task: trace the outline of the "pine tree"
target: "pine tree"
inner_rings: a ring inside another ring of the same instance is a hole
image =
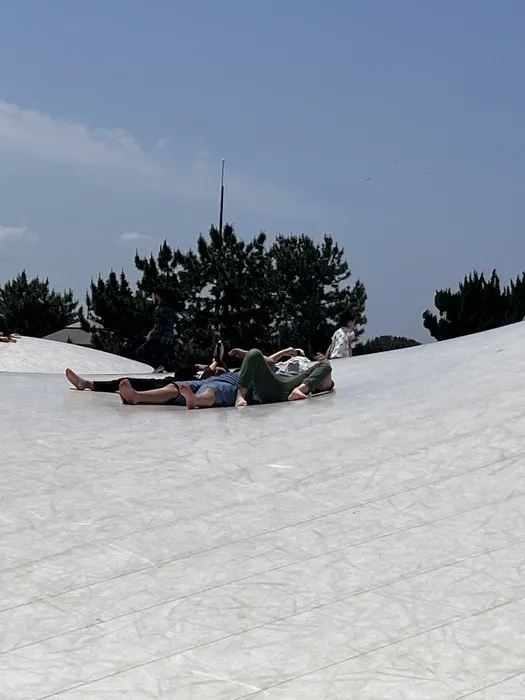
[[[279,236],[271,247],[266,248],[266,235],[263,231],[249,241],[240,240],[232,225],[226,225],[221,233],[213,225],[207,235],[199,235],[195,249],[184,252],[164,242],[156,256],[141,257],[135,254],[135,265],[140,274],[136,292],[132,290],[124,274],[119,279],[113,271],[107,279],[92,283],[87,298],[87,317],[82,319],[85,327],[93,332],[95,347],[132,356],[151,325],[152,308],[147,298],[158,285],[166,290],[177,316],[173,366],[209,361],[213,345],[220,337],[228,347],[258,347],[268,352],[289,344],[299,345],[309,352],[326,347],[342,312],[350,311],[361,325],[367,321],[364,315],[366,292],[360,280],[351,288],[348,283],[350,272],[342,250],[329,235],[319,244],[306,236]]]
[[[335,329],[340,323],[341,315],[350,312],[361,327],[366,323],[365,309],[366,293],[363,283],[358,279],[352,288],[349,284],[351,272],[344,255],[344,249],[334,242],[330,235],[325,235],[321,243],[317,243],[309,236],[285,236],[279,235],[270,251],[272,262],[272,306],[275,310],[275,318],[272,330],[275,345],[283,346],[292,345],[301,347],[310,354],[320,350],[325,350]]]
[[[502,288],[497,274],[494,269],[488,281],[484,275],[475,271],[464,278],[457,291],[453,292],[449,289],[437,291],[435,295],[434,303],[439,315],[433,314],[428,310],[423,313],[423,325],[436,340],[441,341],[499,327],[507,322],[509,306],[512,302],[512,293]]]
[[[51,289],[49,279],[42,280],[38,277],[29,280],[24,269],[14,280],[6,283],[0,290],[0,307],[7,318],[11,329],[25,335],[36,337],[43,337],[60,330],[69,325],[77,319],[77,311],[78,303],[70,289],[62,294]]]
[[[354,351],[354,355],[362,355],[383,352],[418,346],[421,344],[418,341],[402,336],[382,335],[371,338],[363,343],[358,343]]]
[[[119,276],[112,270],[107,279],[98,278],[97,282],[91,281],[90,290],[86,296],[86,316],[81,310],[80,317],[83,328],[92,334],[92,344],[95,348],[134,359],[137,347],[142,343],[151,326],[151,320],[153,307],[146,294],[139,290],[135,291],[131,287],[123,270]]]

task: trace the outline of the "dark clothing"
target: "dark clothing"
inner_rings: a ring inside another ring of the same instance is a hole
[[[276,375],[266,362],[262,353],[258,350],[252,349],[246,355],[242,362],[241,369],[238,375],[240,388],[247,389],[251,388],[261,403],[274,403],[287,401],[291,391],[304,383],[310,391],[314,392],[318,387],[330,374],[332,370],[330,363],[326,361],[316,363],[308,369],[293,376],[282,376]]]
[[[153,316],[154,322],[154,326],[148,337],[149,340],[154,340],[159,343],[167,346],[173,343],[174,337],[174,328],[177,318],[175,311],[164,303],[162,300],[156,306]]]
[[[154,389],[162,388],[168,385],[177,382],[173,376],[157,378],[135,378],[131,377],[114,379],[113,380],[93,381],[93,391],[107,393],[115,393],[119,391],[119,385],[124,379],[128,379],[133,389],[137,391],[146,391]]]
[[[154,326],[148,335],[144,343],[137,349],[136,358],[141,362],[148,364],[154,368],[159,367],[169,360],[169,355],[174,339],[174,326],[177,318],[174,310],[161,301],[156,305],[153,316],[154,320]]]
[[[193,392],[198,396],[208,389],[213,389],[215,397],[213,407],[234,407],[237,395],[239,375],[227,372],[220,375],[209,378],[205,380],[195,380],[191,382],[185,382],[185,384],[191,387]],[[183,405],[185,403],[183,397],[180,397]],[[174,402],[179,405],[178,399]]]
[[[136,357],[138,361],[156,368],[163,365],[169,352],[171,345],[162,343],[156,339],[148,337],[144,343],[136,350]]]
[[[11,334],[6,317],[2,314],[0,314],[0,333],[4,336],[9,337]]]

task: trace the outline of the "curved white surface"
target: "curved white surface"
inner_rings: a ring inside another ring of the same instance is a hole
[[[81,368],[83,372],[96,374],[119,373],[145,373],[149,374],[153,371],[150,366],[131,360],[107,353],[70,344],[28,337],[23,337],[16,343],[0,343],[0,372],[32,373],[47,374],[62,374],[67,367],[76,368]]]
[[[0,547],[0,696],[14,700],[143,700],[154,697],[175,700],[351,700],[508,700],[525,698],[525,589],[522,577],[525,557],[525,325],[519,325],[456,341],[334,363],[338,393],[296,404],[189,412],[183,409],[121,406],[117,396],[74,392],[57,376],[0,375],[1,484]]]

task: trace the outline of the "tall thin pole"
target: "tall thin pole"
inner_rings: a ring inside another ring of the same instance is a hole
[[[219,233],[222,234],[223,228],[223,223],[224,201],[224,179],[225,161],[223,158],[222,162],[221,177],[220,203],[219,218]]]

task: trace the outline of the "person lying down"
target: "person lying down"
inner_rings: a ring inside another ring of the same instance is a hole
[[[239,373],[228,372],[202,380],[194,380],[182,383],[177,382],[174,377],[152,378],[135,378],[129,377],[106,381],[94,381],[83,379],[70,369],[66,370],[66,377],[76,389],[109,392],[118,391],[123,402],[132,405],[146,404],[157,405],[174,405],[185,406],[189,409],[233,406],[242,407],[252,404],[264,404],[303,400],[312,394],[334,390],[334,383],[331,376],[331,364],[327,361],[315,362],[307,369],[292,376],[280,376],[268,365],[263,354],[258,349],[252,349],[244,356]]]

